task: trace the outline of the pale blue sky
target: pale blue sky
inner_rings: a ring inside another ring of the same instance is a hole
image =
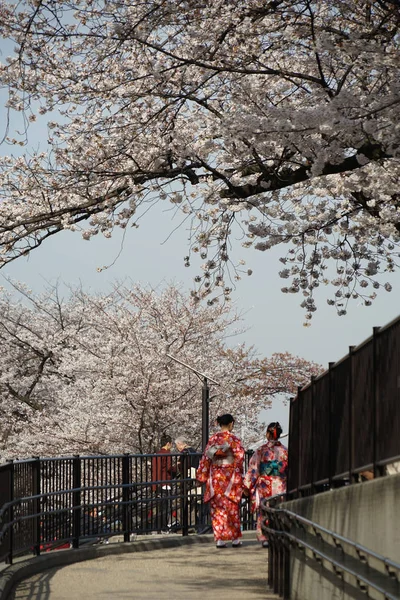
[[[400,314],[400,272],[382,277],[381,282],[389,281],[393,287],[392,293],[381,292],[370,308],[355,301],[351,302],[346,317],[338,317],[334,309],[326,304],[326,299],[331,295],[328,290],[319,288],[317,292],[318,309],[310,328],[303,327],[304,312],[299,305],[302,300],[300,295],[284,295],[279,290],[286,283],[278,277],[278,272],[282,266],[278,261],[280,248],[265,253],[242,249],[238,240],[235,259],[243,258],[254,273],[239,282],[232,296],[235,305],[244,315],[243,326],[248,329],[238,339],[256,347],[261,355],[269,355],[274,352],[287,351],[326,365],[331,361],[336,361],[347,353],[349,345],[357,345],[371,334],[373,326],[382,326]],[[49,239],[27,259],[19,259],[3,269],[0,273],[27,283],[37,293],[49,282],[59,279],[66,283],[82,283],[87,290],[106,291],[114,280],[122,280],[126,278],[155,287],[173,281],[181,283],[188,289],[199,270],[199,261],[188,268],[184,267],[183,256],[187,254],[188,232],[184,226],[168,237],[179,222],[178,218],[171,222],[173,212],[168,203],[161,203],[141,221],[140,228],[127,230],[123,250],[113,266],[99,273],[96,268],[112,263],[120,249],[122,231],[118,230],[110,241],[98,235],[89,242],[83,241],[78,233],[65,232]],[[44,150],[46,146],[47,132],[44,123],[37,123],[29,130],[29,147]],[[286,429],[287,423],[287,408],[278,403],[265,416],[266,420],[280,420]],[[0,92],[0,136],[5,132],[6,112],[2,106],[6,96]],[[22,130],[21,116],[12,115],[11,128]],[[18,151],[4,144],[0,149],[0,155]]]
[[[338,317],[333,309],[326,304],[328,290],[320,290],[319,310],[314,315],[312,327],[303,327],[303,311],[299,306],[301,295],[285,295],[280,292],[283,282],[277,274],[280,267],[278,251],[265,253],[241,249],[239,244],[239,252],[254,271],[253,275],[240,281],[232,297],[236,307],[244,316],[243,326],[247,329],[238,339],[256,347],[261,355],[269,355],[274,352],[286,351],[299,355],[327,366],[329,361],[336,361],[347,353],[349,345],[357,345],[372,334],[372,326],[382,326],[400,314],[399,297],[400,273],[392,275],[389,280],[394,287],[391,293],[382,292],[369,308],[352,302],[346,317]],[[82,283],[85,288],[97,291],[107,291],[114,280],[128,279],[156,287],[172,281],[182,283],[185,288],[189,289],[198,270],[195,263],[189,268],[184,268],[183,257],[186,253],[187,233],[182,227],[164,243],[175,223],[170,223],[170,212],[163,212],[161,203],[139,228],[127,231],[122,253],[113,266],[99,273],[96,269],[112,262],[120,250],[121,231],[116,231],[112,239],[108,240],[98,236],[88,242],[81,239],[79,233],[66,232],[49,239],[27,259],[19,259],[2,270],[3,274],[27,283],[35,291],[40,291],[46,285],[46,281],[53,282],[58,279],[67,283]],[[288,419],[288,408],[277,402],[262,418],[268,421],[280,420],[286,430]]]
[[[400,273],[385,276],[393,284],[393,291],[389,293],[382,291],[370,308],[356,301],[351,302],[346,317],[338,317],[333,307],[329,307],[326,302],[330,289],[318,289],[318,311],[314,314],[312,326],[308,328],[303,327],[304,311],[299,306],[303,296],[282,294],[279,289],[286,283],[277,275],[281,265],[278,260],[280,254],[279,249],[264,253],[250,249],[242,249],[239,241],[235,254],[246,259],[247,266],[255,271],[251,277],[244,276],[232,294],[232,299],[237,309],[243,313],[243,325],[248,330],[241,335],[240,339],[256,346],[262,355],[268,355],[274,352],[287,351],[324,364],[337,360],[346,354],[349,345],[356,345],[371,334],[373,326],[382,326],[400,314],[399,290],[400,286]],[[194,261],[189,269],[184,267],[183,256],[187,254],[188,234],[184,226],[167,239],[178,220],[172,220],[167,204],[160,203],[143,221],[139,229],[127,230],[121,254],[115,264],[99,273],[97,269],[113,262],[120,249],[122,230],[116,230],[112,239],[106,239],[99,235],[89,241],[83,241],[79,233],[63,232],[45,242],[27,258],[21,258],[2,269],[1,273],[25,282],[35,291],[43,289],[47,281],[54,282],[57,278],[66,283],[82,283],[85,288],[105,292],[115,280],[129,279],[156,287],[175,280],[189,290],[195,276],[199,271],[199,263]]]

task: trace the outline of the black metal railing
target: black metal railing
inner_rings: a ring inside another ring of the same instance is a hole
[[[291,598],[292,586],[291,570],[295,559],[314,561],[338,578],[338,584],[341,589],[344,583],[356,592],[360,591],[368,598],[387,600],[397,600],[400,596],[400,565],[334,532],[279,506],[284,499],[284,495],[261,501],[261,509],[264,517],[262,527],[269,540],[269,560],[268,583],[275,593],[287,600]]]
[[[113,536],[121,536],[126,543],[138,534],[181,532],[184,536],[191,532],[211,532],[208,507],[203,501],[203,488],[194,480],[194,465],[201,455],[180,454],[162,455],[158,454],[136,455],[125,454],[112,456],[64,457],[8,462],[0,466],[0,561],[11,563],[14,556],[32,553],[36,555],[57,548],[72,547],[77,548],[84,544],[106,541]],[[254,520],[248,501],[244,500],[241,506],[243,529],[254,529]],[[166,479],[155,479],[155,473],[164,473]],[[245,468],[251,454],[246,454]]]
[[[400,317],[384,327],[373,329],[373,335],[357,347],[350,347],[348,355],[336,363],[330,363],[327,371],[320,376],[312,379],[311,383],[298,391],[297,397],[290,401],[288,499],[311,494],[333,487],[353,482],[361,472],[368,472],[375,477],[384,473],[387,465],[400,461]]]

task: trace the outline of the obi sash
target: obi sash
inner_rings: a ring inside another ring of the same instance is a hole
[[[261,462],[260,463],[259,468],[259,472],[261,476],[275,476],[280,477],[282,476],[280,470],[282,468],[282,464],[281,462],[276,460],[271,460],[273,461]]]

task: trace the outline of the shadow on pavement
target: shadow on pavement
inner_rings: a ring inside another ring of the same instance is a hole
[[[53,568],[18,583],[7,600],[44,600],[73,598],[106,599],[112,598],[125,600],[132,598],[152,600],[166,593],[169,597],[202,599],[235,597],[240,598],[273,598],[267,592],[267,562],[268,552],[255,540],[244,540],[242,547],[217,549],[213,543],[159,550],[135,554],[123,554],[86,561],[60,568]]]
[[[33,576],[28,580],[23,580],[14,586],[7,598],[7,600],[15,600],[16,597],[19,600],[50,600],[50,582],[57,569],[53,569],[44,571]],[[18,588],[18,593],[16,596],[16,591]]]

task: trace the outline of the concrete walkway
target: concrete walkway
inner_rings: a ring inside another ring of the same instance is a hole
[[[105,556],[91,560],[51,569],[42,572],[20,582],[9,596],[9,600],[102,600],[115,599],[122,600],[204,600],[269,600],[278,597],[267,591],[267,550],[261,548],[260,544],[246,536],[241,548],[216,549],[213,543],[192,544],[188,546],[150,550],[143,552]]]

